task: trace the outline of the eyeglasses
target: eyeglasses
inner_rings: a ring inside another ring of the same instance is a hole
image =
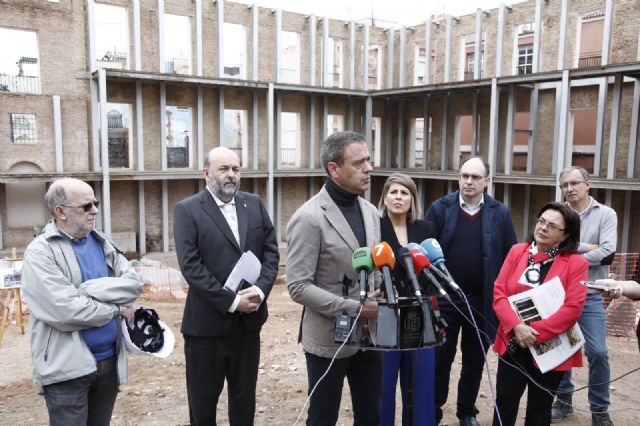
[[[61,205],[62,207],[75,208],[80,208],[85,212],[89,212],[92,208],[94,206],[99,209],[100,201],[96,200],[80,205]]]
[[[580,184],[585,183],[585,181],[572,181],[568,182],[562,183],[558,185],[560,189],[567,189],[569,186],[574,187],[578,186]]]
[[[463,180],[466,180],[471,179],[474,181],[480,181],[480,180],[485,178],[485,176],[483,176],[475,174],[460,173],[458,176]]]
[[[546,221],[544,218],[540,217],[536,221],[537,224],[544,227],[545,225],[549,229],[553,231],[564,231],[565,229],[554,223]]]

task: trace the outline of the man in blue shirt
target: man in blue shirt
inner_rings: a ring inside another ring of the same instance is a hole
[[[103,234],[94,229],[99,204],[90,185],[78,179],[64,178],[54,182],[45,195],[45,204],[53,218],[25,251],[22,272],[24,294],[31,311],[30,329],[34,384],[43,390],[51,425],[109,425],[119,385],[127,383],[127,359],[121,340],[118,316],[131,316],[131,309],[127,308],[138,296],[142,288],[135,273],[119,249]]]

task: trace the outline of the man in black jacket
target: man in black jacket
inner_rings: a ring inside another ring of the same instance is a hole
[[[474,313],[478,326],[490,337],[480,345],[474,328],[459,314],[458,309],[468,316],[467,306],[458,298],[454,298],[455,306],[444,300],[439,300],[440,311],[447,324],[447,341],[436,349],[436,375],[435,379],[436,415],[438,423],[442,418],[442,408],[447,401],[451,366],[457,350],[458,333],[462,334],[460,347],[462,354],[462,365],[458,387],[456,414],[462,426],[478,426],[476,415],[478,411],[475,404],[481,382],[485,355],[495,335],[497,321],[492,306],[494,281],[510,248],[517,241],[510,213],[507,207],[484,192],[490,181],[490,165],[480,157],[471,157],[463,163],[459,172],[459,190],[446,195],[433,203],[424,217],[435,224],[437,238],[447,260],[447,265],[454,279],[460,286],[474,309],[483,313],[482,317]]]
[[[215,424],[217,403],[226,378],[229,397],[229,421],[231,425],[252,425],[255,411],[255,394],[260,352],[260,330],[268,315],[266,301],[277,275],[279,256],[278,247],[272,222],[258,196],[238,191],[240,183],[240,168],[238,158],[234,152],[224,147],[211,149],[207,155],[203,172],[207,186],[203,191],[179,202],[174,209],[174,237],[177,255],[182,273],[189,285],[181,330],[185,341],[186,376],[191,425]],[[239,258],[245,251],[251,251],[261,262],[260,276],[253,285],[236,293],[222,288]]]

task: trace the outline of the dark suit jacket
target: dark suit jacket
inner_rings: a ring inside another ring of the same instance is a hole
[[[398,263],[398,249],[401,247],[396,235],[392,224],[388,217],[384,217],[380,219],[381,227],[381,239],[389,244],[393,250],[396,257],[396,265],[391,273],[396,281],[396,286],[401,296],[408,296],[413,294],[413,290],[408,280],[403,266]],[[418,218],[415,222],[407,221],[407,227],[408,241],[419,244],[426,239],[431,238],[435,236],[435,228],[433,223],[429,221]],[[401,287],[397,281],[404,283],[406,288]]]
[[[207,189],[177,203],[174,210],[174,238],[178,260],[183,275],[189,285],[181,330],[183,334],[200,337],[204,336],[211,337],[229,334],[237,327],[242,325],[252,331],[259,331],[268,316],[266,301],[278,273],[279,253],[273,225],[259,197],[253,194],[238,192],[235,196],[240,242],[239,246],[224,216]],[[266,297],[257,313],[252,314],[228,313],[236,295],[222,287],[237,261],[243,253],[250,250],[262,263],[261,275],[255,285],[259,287]]]

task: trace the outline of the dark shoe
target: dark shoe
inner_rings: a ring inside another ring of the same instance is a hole
[[[480,426],[475,416],[466,416],[461,418],[460,419],[460,426]]]
[[[606,412],[602,412],[598,413],[594,412],[593,414],[592,412],[592,426],[614,426],[614,424],[611,420],[609,414]]]
[[[564,418],[573,413],[572,400],[572,394],[557,394],[557,397],[552,406],[551,417],[551,422],[556,423],[562,421]]]

